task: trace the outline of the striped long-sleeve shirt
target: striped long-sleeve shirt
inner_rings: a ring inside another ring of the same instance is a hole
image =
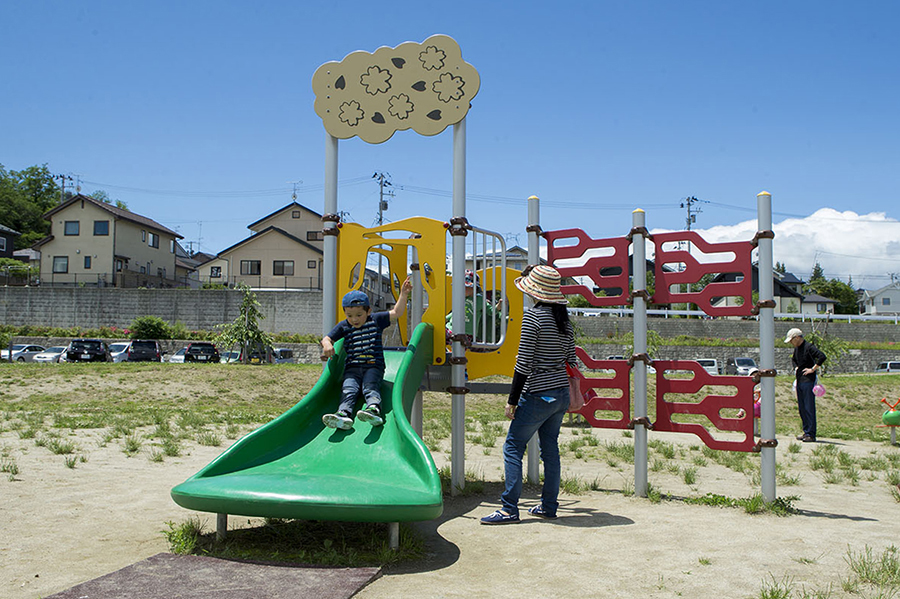
[[[523,313],[521,335],[515,369],[519,373],[528,377],[523,391],[534,394],[551,389],[568,386],[568,378],[565,368],[566,363],[577,364],[573,325],[569,323],[565,334],[560,334],[553,316],[551,305],[539,304]]]

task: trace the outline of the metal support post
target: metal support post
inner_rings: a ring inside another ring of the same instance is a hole
[[[758,243],[758,273],[759,285],[760,369],[764,371],[775,369],[774,346],[775,342],[774,319],[773,238],[766,236],[760,236]],[[761,439],[776,440],[775,419],[775,377],[765,376],[760,379],[761,403],[760,417],[761,423]],[[768,503],[774,502],[776,495],[776,460],[775,447],[764,445],[761,449],[761,483],[763,499]],[[761,191],[757,196],[758,214],[758,228],[759,232],[772,230],[772,205],[771,194]]]
[[[459,340],[465,332],[465,295],[464,282],[465,260],[465,236],[461,234],[452,234],[452,266],[453,279],[451,295],[452,315],[452,332],[457,340],[453,341],[451,350],[453,359],[461,361],[465,356],[465,348]],[[451,494],[456,495],[465,487],[465,393],[451,393]],[[466,122],[464,118],[453,127],[453,171],[452,214],[454,218],[464,218],[466,214]],[[465,388],[466,368],[464,363],[452,363],[451,368],[451,386],[457,389]],[[463,224],[451,225],[451,232],[462,233]]]
[[[540,199],[536,196],[529,196],[528,201],[528,264],[533,265],[540,265],[540,236],[537,229],[540,224]],[[532,484],[538,484],[540,480],[540,453],[538,437],[536,433],[527,443],[527,481]],[[528,294],[524,295],[526,309],[534,305]]]
[[[323,246],[324,253],[323,260],[323,276],[322,313],[323,317],[322,334],[326,335],[337,322],[337,274],[338,270],[337,235],[324,235]],[[338,139],[327,134],[325,159],[324,196],[324,215],[337,214],[338,210],[337,190],[338,174]],[[324,224],[324,229],[332,229],[337,227],[337,223],[327,220]]]
[[[646,256],[645,237],[641,232],[645,227],[645,211],[638,209],[633,212],[633,230],[636,231],[632,238],[632,247],[634,304],[633,333],[635,355],[647,353],[647,312],[646,301],[640,291],[646,291]],[[648,492],[648,433],[645,424],[636,423],[634,427],[634,489],[637,496],[646,497]],[[633,418],[646,420],[648,415],[647,380],[647,364],[642,361],[634,361],[633,371],[634,375],[634,395],[633,399],[634,413]]]
[[[223,513],[218,513],[217,516],[216,537],[216,541],[220,542],[225,540],[227,532],[227,525],[228,515]]]
[[[395,551],[399,549],[399,522],[389,522],[388,525],[389,547]]]

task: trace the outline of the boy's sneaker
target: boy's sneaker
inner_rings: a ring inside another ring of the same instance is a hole
[[[384,420],[380,413],[379,406],[373,404],[367,406],[362,410],[357,413],[357,417],[362,421],[374,426],[379,426],[383,424]]]
[[[342,411],[334,414],[327,414],[323,415],[322,420],[325,425],[330,428],[345,430],[351,429],[353,424],[353,420],[347,412]]]

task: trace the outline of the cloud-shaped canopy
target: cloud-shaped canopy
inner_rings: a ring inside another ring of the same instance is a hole
[[[395,131],[412,129],[423,135],[435,135],[464,118],[480,85],[480,77],[473,66],[463,61],[457,42],[446,35],[435,35],[421,43],[406,42],[394,48],[382,47],[372,53],[360,51],[349,54],[342,62],[326,62],[314,74],[311,84],[316,95],[315,111],[320,116],[327,131],[336,138],[346,139],[357,135],[368,143],[381,143],[389,139]]]

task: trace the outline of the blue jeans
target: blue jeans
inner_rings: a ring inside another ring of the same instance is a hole
[[[518,504],[523,484],[522,460],[528,442],[537,431],[540,444],[541,459],[544,465],[544,480],[541,497],[544,510],[550,515],[555,515],[559,504],[558,498],[561,473],[558,443],[558,437],[562,421],[569,405],[569,388],[568,386],[542,392],[538,395],[522,393],[503,448],[505,468],[505,489],[500,498],[504,512],[514,515],[518,515]]]
[[[384,373],[384,369],[373,366],[352,366],[345,368],[342,389],[342,397],[338,411],[345,411],[351,414],[355,412],[357,397],[361,389],[366,405],[375,405],[380,406],[381,401],[380,390]]]
[[[803,433],[815,437],[816,435],[816,411],[815,396],[813,392],[815,381],[803,381],[797,380],[797,394],[799,414],[801,418]]]

